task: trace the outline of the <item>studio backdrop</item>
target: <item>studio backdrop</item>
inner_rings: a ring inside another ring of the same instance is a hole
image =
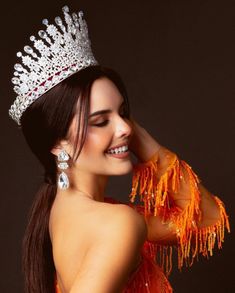
[[[235,292],[234,275],[234,250],[235,244],[233,234],[235,191],[234,125],[235,73],[235,1],[193,1],[162,0],[140,1],[74,0],[60,1],[56,0],[46,1],[7,1],[1,2],[1,40],[0,93],[1,97],[0,116],[1,121],[0,156],[0,175],[1,192],[0,201],[1,247],[0,292],[5,293],[23,292],[23,277],[21,271],[21,243],[26,225],[29,209],[43,176],[42,168],[29,149],[19,128],[8,116],[8,110],[15,97],[11,80],[13,76],[13,66],[17,61],[16,52],[22,50],[23,46],[29,44],[29,36],[35,34],[42,27],[41,20],[47,18],[52,21],[51,16],[60,15],[62,6],[66,4],[74,11],[83,10],[88,26],[94,54],[100,64],[116,69],[123,79],[128,91],[132,114],[139,123],[146,128],[159,143],[173,151],[182,159],[188,162],[199,176],[207,189],[221,198],[230,217],[231,233],[226,235],[222,250],[215,250],[214,255],[207,260],[202,258],[190,268],[184,268],[180,273],[177,268],[177,259],[174,260],[174,268],[169,279],[176,293],[230,293]],[[118,177],[111,177],[107,193],[127,203],[131,185],[131,174]]]

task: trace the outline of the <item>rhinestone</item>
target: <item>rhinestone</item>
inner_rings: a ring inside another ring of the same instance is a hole
[[[57,31],[57,29],[55,25],[50,25],[47,27],[47,31],[49,35],[54,36],[56,35]]]
[[[70,73],[67,71],[63,71],[62,74],[63,77],[67,77]]]
[[[67,176],[63,171],[59,176],[58,180],[58,184],[59,188],[63,189],[67,189],[69,186],[69,181]]]
[[[17,86],[16,86],[13,88],[16,93],[19,94],[20,92],[20,88]]]
[[[44,38],[42,39],[46,38],[47,34],[46,35],[45,31],[41,30],[38,32],[39,37]]]
[[[36,92],[32,92],[31,95],[31,96],[33,99],[37,96]]]
[[[61,25],[60,27],[63,32],[66,32],[66,29],[64,25]]]
[[[44,93],[44,88],[45,87],[41,86],[39,87],[38,88],[38,93],[40,94]]]
[[[35,41],[35,36],[30,36],[30,40],[33,41]]]
[[[59,154],[58,156],[58,160],[61,161],[68,161],[69,160],[69,156],[66,151],[62,150]]]
[[[59,80],[59,76],[55,75],[54,77],[53,75],[52,83],[54,83],[54,84],[58,82]]]
[[[67,162],[62,162],[58,164],[58,167],[63,170],[67,169],[69,166]]]
[[[15,77],[14,77],[11,79],[12,83],[16,85],[20,83],[19,79]]]
[[[35,59],[36,58],[38,57],[36,53],[32,53],[32,55]]]
[[[56,24],[60,26],[62,26],[63,22],[62,24],[62,21],[60,17],[56,17],[55,20]]]
[[[21,52],[17,52],[16,56],[17,54],[17,57],[22,57],[22,53]]]
[[[43,19],[42,22],[44,25],[48,25],[48,19]]]
[[[29,54],[32,54],[33,53],[33,49],[29,46],[25,46],[24,49],[25,52]]]
[[[34,82],[36,81],[38,77],[36,73],[34,72],[33,71],[30,75],[31,80]]]
[[[22,70],[23,72],[23,68],[21,64],[17,63],[14,65],[14,69],[21,72]]]
[[[72,13],[73,20],[76,22],[78,21],[78,17],[76,13]]]
[[[76,66],[72,66],[70,69],[71,72],[74,73],[77,71],[77,67]]]
[[[48,87],[51,85],[51,81],[49,80],[48,79],[45,83],[45,86]]]
[[[25,84],[21,84],[20,87],[20,91],[23,95],[24,94],[28,91],[28,86]]]
[[[66,22],[71,25],[73,21],[72,20],[71,16],[70,15],[66,15],[65,18]]]
[[[77,31],[76,27],[74,25],[72,28],[72,34],[75,35]]]
[[[79,11],[78,16],[81,17],[84,15],[83,12],[84,11]]]
[[[176,229],[176,232],[177,236],[180,236],[180,230],[178,229]]]
[[[63,7],[62,10],[64,13],[68,13],[69,11],[69,7],[67,5]]]
[[[28,77],[27,74],[23,73],[22,73],[19,78],[21,78],[19,79],[23,82],[27,82]]]
[[[46,79],[47,78],[47,74],[44,70],[44,72],[41,72],[41,77],[42,79]]]

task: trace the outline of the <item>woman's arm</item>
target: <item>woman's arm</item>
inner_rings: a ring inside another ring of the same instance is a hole
[[[158,166],[158,170],[156,174],[158,181],[166,171],[172,161],[176,155],[172,152],[158,143],[148,132],[135,121],[132,119],[134,133],[129,147],[138,159],[140,163],[146,162],[154,156],[157,162]],[[219,207],[213,197],[211,193],[200,183],[198,185],[200,192],[201,196],[200,207],[202,214],[201,221],[197,224],[201,227],[203,227],[215,224],[220,218],[220,211]],[[182,167],[181,170],[184,174],[185,181],[182,181],[180,191],[176,192],[170,190],[171,197],[174,202],[179,208],[183,209],[187,206],[190,199],[190,184],[189,177],[186,171]]]
[[[178,267],[181,268],[184,262],[188,265],[193,263],[193,259],[200,253],[205,256],[211,255],[217,239],[218,247],[221,248],[224,237],[224,228],[230,231],[228,218],[223,204],[217,196],[211,194],[201,183],[199,178],[188,164],[182,160],[173,152],[159,144],[149,133],[132,119],[134,133],[129,147],[138,159],[139,163],[134,165],[133,172],[131,197],[130,201],[134,203],[136,194],[139,193],[141,201],[145,203],[141,208],[147,222],[149,241],[152,241],[164,248],[159,250],[163,252],[161,259],[169,259],[172,251],[169,247],[169,255],[164,255],[167,247],[177,243],[178,255]]]

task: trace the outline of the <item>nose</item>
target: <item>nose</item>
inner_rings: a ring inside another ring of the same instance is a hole
[[[132,131],[131,121],[127,119],[124,119],[121,117],[120,116],[117,122],[116,131],[118,137],[127,137],[129,138],[132,134],[133,129]]]

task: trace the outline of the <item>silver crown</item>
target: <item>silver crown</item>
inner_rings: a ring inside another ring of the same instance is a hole
[[[94,57],[91,48],[91,43],[89,39],[86,21],[82,18],[83,12],[79,10],[78,14],[74,13],[70,16],[68,6],[64,6],[62,9],[66,25],[58,15],[55,19],[57,26],[49,23],[46,18],[42,22],[47,28],[38,32],[40,39],[36,39],[35,35],[29,38],[33,43],[33,48],[29,46],[24,47],[25,56],[19,51],[16,56],[22,58],[22,64],[18,63],[14,65],[15,72],[12,81],[17,96],[9,111],[9,115],[20,125],[20,119],[24,111],[37,99],[46,92],[63,80],[82,69],[94,65],[99,65]]]

